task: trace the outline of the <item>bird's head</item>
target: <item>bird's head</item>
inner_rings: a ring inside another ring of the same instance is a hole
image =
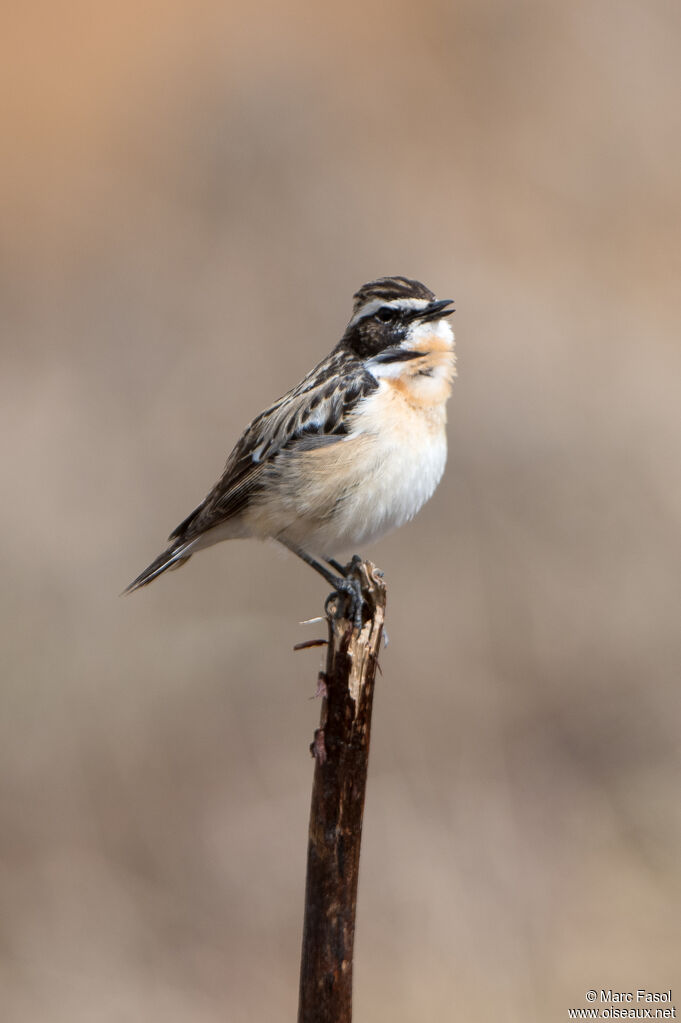
[[[451,350],[454,342],[451,327],[445,318],[453,313],[452,300],[437,300],[432,292],[420,282],[400,276],[380,278],[361,287],[355,295],[353,314],[340,344],[349,348],[379,375],[389,374],[391,366],[397,369],[401,363],[428,354],[434,346]]]

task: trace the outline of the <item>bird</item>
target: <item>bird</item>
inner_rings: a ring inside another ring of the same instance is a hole
[[[454,336],[448,317],[454,312],[452,299],[441,300],[421,282],[402,276],[387,276],[365,283],[355,294],[352,315],[339,343],[302,381],[258,415],[247,426],[228,457],[223,474],[204,499],[170,534],[168,547],[124,590],[125,594],[147,585],[169,569],[180,567],[196,552],[223,540],[241,538],[275,539],[317,571],[349,604],[348,616],[358,630],[362,624],[362,599],[359,581],[350,564],[344,567],[333,555],[373,541],[410,520],[433,494],[443,474],[447,455],[446,408],[456,371]]]

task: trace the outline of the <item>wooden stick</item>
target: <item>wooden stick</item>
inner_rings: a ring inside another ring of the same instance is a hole
[[[315,763],[310,819],[298,1023],[350,1023],[352,1014],[352,972],[358,873],[369,749],[373,692],[385,612],[386,590],[380,574],[370,562],[359,562],[354,569],[361,583],[365,603],[363,628],[358,634],[343,615],[345,604],[342,598],[328,609],[328,643],[326,671],[320,678],[323,697],[320,725],[311,747]]]

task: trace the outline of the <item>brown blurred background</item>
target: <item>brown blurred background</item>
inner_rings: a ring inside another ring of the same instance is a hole
[[[306,750],[320,709],[313,695],[319,652],[291,653],[293,644],[318,633],[296,623],[319,612],[326,590],[312,572],[265,544],[226,543],[125,601],[117,596],[213,483],[241,427],[335,345],[349,315],[352,291],[376,275],[405,273],[456,299],[459,375],[450,409],[450,462],[438,494],[412,525],[365,552],[381,564],[389,583],[389,645],[377,697],[361,879],[355,993],[358,1022],[563,1020],[591,987],[681,989],[679,746],[681,431],[680,373],[681,9],[675,0],[350,2],[331,11],[314,4],[91,3],[14,4],[4,17],[0,78],[3,131],[1,218],[3,503],[0,764],[0,994],[2,1023],[232,1023],[295,1019],[311,763]]]

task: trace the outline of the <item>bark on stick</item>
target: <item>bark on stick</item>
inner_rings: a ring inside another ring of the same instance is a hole
[[[373,693],[385,612],[386,590],[380,574],[370,562],[361,562],[353,568],[361,582],[365,602],[362,628],[359,634],[344,616],[344,599],[330,604],[328,614],[328,645],[326,671],[320,679],[324,694],[320,725],[311,748],[315,761],[310,820],[298,1023],[350,1023],[352,1014],[352,974],[359,860],[369,751]]]

